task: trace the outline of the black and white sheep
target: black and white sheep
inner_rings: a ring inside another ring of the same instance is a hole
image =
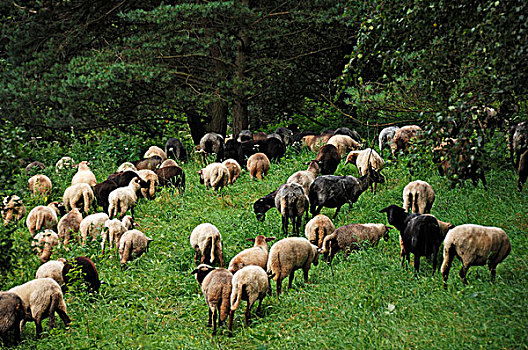
[[[306,213],[306,215],[308,214],[309,200],[302,186],[296,183],[286,183],[277,193],[275,199],[275,205],[282,217],[282,230],[285,235],[288,231],[288,222],[291,221],[293,228],[293,233],[299,235],[301,223],[302,215]]]

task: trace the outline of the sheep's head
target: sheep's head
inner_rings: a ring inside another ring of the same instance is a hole
[[[255,243],[255,246],[264,245],[266,245],[266,243],[272,241],[276,239],[276,237],[266,237],[263,235],[258,235],[257,237],[253,238],[247,238],[248,241],[251,241]]]
[[[383,184],[385,181],[385,177],[381,174],[381,170],[377,169],[374,169],[369,166],[367,173],[369,178],[369,181],[372,183],[378,183]]]
[[[351,151],[347,156],[345,163],[345,165],[349,163],[351,163],[355,164],[358,156],[359,156],[360,151]]]
[[[195,274],[195,277],[198,283],[201,285],[206,276],[216,268],[206,264],[200,264],[196,269],[191,272],[191,274]]]
[[[253,207],[256,217],[260,222],[264,222],[266,213],[272,206],[266,203],[265,199],[261,198],[254,203]]]
[[[398,225],[403,224],[404,221],[408,214],[407,213],[406,214],[404,209],[396,205],[391,205],[379,211],[381,213],[386,213],[387,215],[387,220],[389,224],[397,226]]]

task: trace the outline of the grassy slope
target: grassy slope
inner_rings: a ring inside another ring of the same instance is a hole
[[[127,271],[120,271],[117,255],[100,256],[98,243],[86,248],[76,247],[71,252],[59,252],[53,257],[87,255],[93,258],[103,280],[109,283],[91,303],[83,293],[69,293],[65,297],[73,324],[68,332],[59,320],[59,327],[38,341],[34,337],[34,324],[27,324],[19,348],[83,349],[92,347],[125,348],[282,348],[286,347],[309,348],[505,348],[527,347],[528,342],[526,327],[528,298],[526,292],[528,251],[526,234],[528,230],[527,197],[516,190],[514,175],[510,170],[489,173],[489,191],[468,185],[452,190],[445,179],[431,173],[419,176],[432,184],[438,196],[432,210],[438,218],[455,224],[474,223],[499,226],[505,229],[512,242],[512,254],[498,267],[497,282],[491,285],[487,267],[470,268],[468,287],[463,286],[457,276],[459,262],[454,262],[447,291],[443,289],[440,274],[430,278],[432,264],[423,261],[419,278],[399,267],[399,245],[397,235],[393,230],[389,242],[382,241],[378,246],[352,255],[344,262],[339,254],[333,265],[333,273],[328,265],[321,263],[310,271],[310,284],[305,284],[299,271],[292,290],[282,294],[279,301],[275,296],[266,298],[264,318],[254,317],[250,329],[243,326],[243,310],[236,312],[233,339],[222,329],[218,337],[211,337],[207,323],[207,308],[198,285],[190,273],[194,267],[193,254],[188,238],[193,228],[203,222],[211,222],[219,228],[223,236],[224,256],[226,263],[239,251],[252,245],[244,239],[260,234],[282,237],[279,213],[274,209],[269,212],[264,223],[257,222],[252,211],[252,203],[258,198],[274,190],[294,171],[304,169],[312,154],[300,153],[272,166],[271,174],[262,182],[251,181],[246,171],[235,185],[218,194],[207,191],[198,181],[199,164],[193,161],[185,165],[187,189],[183,197],[165,188],[154,201],[140,201],[136,215],[143,231],[155,240],[148,254],[130,263]],[[399,165],[392,163],[385,172],[388,181],[375,196],[370,191],[363,194],[350,212],[345,205],[335,224],[340,226],[350,223],[387,222],[379,210],[389,204],[401,204],[401,195],[404,185],[415,178]],[[17,268],[7,288],[31,279],[38,266],[37,258],[33,256]],[[97,178],[102,181],[115,167],[99,155],[93,160]],[[54,197],[59,199],[71,176],[60,177],[49,171],[56,186]],[[19,230],[18,245],[28,246],[29,235],[25,227]],[[338,174],[357,174],[356,168],[339,166]],[[334,210],[323,209],[323,214],[333,215]],[[38,202],[29,201],[28,210]],[[50,164],[60,157],[51,157]]]

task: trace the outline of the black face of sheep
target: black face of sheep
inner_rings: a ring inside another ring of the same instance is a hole
[[[205,264],[201,264],[201,265],[191,272],[191,274],[195,274],[196,279],[200,285],[201,285],[206,276],[216,268],[213,267]]]
[[[262,197],[255,202],[253,206],[256,217],[258,221],[263,222],[264,222],[266,212],[273,206],[268,205]]]
[[[395,226],[398,230],[402,231],[405,227],[403,226],[405,221],[409,215],[416,216],[416,214],[410,214],[406,213],[404,209],[396,205],[391,205],[379,211],[381,213],[387,213],[387,220],[391,225]]]

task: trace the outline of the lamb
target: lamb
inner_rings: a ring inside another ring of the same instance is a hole
[[[117,172],[124,172],[128,170],[137,171],[137,169],[135,165],[133,163],[129,162],[124,162],[118,167]]]
[[[214,191],[219,190],[226,186],[229,182],[229,171],[226,166],[220,163],[215,162],[215,163],[210,164],[198,172],[200,176],[200,183],[204,183],[207,189],[211,187]]]
[[[318,152],[316,158],[321,169],[320,172],[323,175],[333,175],[335,172],[340,162],[341,158],[339,155],[337,148],[334,145],[328,144],[322,147]]]
[[[167,167],[171,167],[174,166],[179,167],[179,166],[176,161],[175,161],[172,159],[167,159],[161,164],[159,169]]]
[[[97,213],[90,215],[86,216],[81,222],[80,227],[80,231],[82,239],[82,246],[86,243],[87,236],[90,234],[95,241],[97,234],[101,234],[101,233],[104,228],[105,223],[110,217],[105,213]]]
[[[63,202],[67,210],[71,210],[73,208],[77,208],[82,209],[83,213],[88,213],[90,206],[94,205],[95,196],[92,188],[89,184],[80,182],[82,183],[77,183],[67,188],[64,193],[63,198]]]
[[[228,183],[231,184],[235,184],[233,183],[237,180],[241,173],[241,168],[238,162],[234,159],[226,159],[222,164],[228,169],[229,173],[229,179]]]
[[[0,338],[2,341],[3,345],[7,345],[8,339],[8,333],[13,333],[14,342],[17,343],[21,340],[20,333],[20,324],[30,315],[27,315],[21,298],[17,294],[9,292],[0,292]]]
[[[323,243],[324,238],[335,231],[335,226],[331,220],[331,219],[324,215],[320,214],[314,217],[306,224],[305,229],[305,237],[313,244],[321,248]]]
[[[373,149],[369,148],[359,151],[351,151],[348,155],[345,164],[350,163],[355,163],[359,171],[361,176],[365,175],[369,168],[381,170],[385,163],[379,154]],[[374,186],[374,193],[376,190],[377,184],[375,181]]]
[[[175,159],[185,162],[187,159],[187,153],[182,141],[176,138],[169,138],[166,143],[165,146],[165,151],[166,155],[174,158]]]
[[[50,178],[42,174],[38,174],[31,177],[28,181],[28,186],[32,194],[36,196],[41,196],[45,197],[50,195],[52,190],[52,184]]]
[[[126,215],[122,220],[117,219],[107,220],[103,226],[109,230],[102,231],[102,240],[101,244],[102,250],[102,254],[104,254],[106,239],[109,243],[111,249],[115,241],[116,248],[117,247],[122,236],[126,231],[133,229],[133,227],[138,226],[134,219],[130,215]]]
[[[78,164],[78,170],[77,172],[72,179],[71,184],[72,186],[79,183],[86,183],[90,185],[92,187],[96,185],[97,181],[95,176],[89,167],[90,163],[86,161],[83,161]]]
[[[275,207],[275,198],[277,193],[284,184],[283,184],[276,190],[263,197],[258,199],[254,204],[253,207],[257,220],[261,221],[262,223],[265,219],[265,215],[267,211],[274,207]]]
[[[54,201],[47,206],[38,206],[32,209],[28,215],[26,219],[26,225],[28,228],[31,235],[34,235],[36,231],[44,229],[50,229],[55,228],[58,222],[57,217],[59,213],[58,209],[57,209]]]
[[[219,134],[212,132],[206,134],[201,138],[199,146],[200,147],[200,151],[204,156],[208,154],[216,154],[216,160],[218,161],[224,158],[224,138]]]
[[[141,169],[143,170],[138,170],[137,174],[141,177],[140,178],[148,184],[148,188],[141,188],[141,192],[143,197],[150,200],[155,199],[156,195],[156,189],[159,184],[159,179],[157,175],[154,171],[146,169]]]
[[[167,155],[162,149],[157,146],[150,146],[148,150],[145,153],[143,157],[143,158],[147,159],[154,156],[158,156],[159,157],[164,161],[167,159]]]
[[[350,151],[359,149],[361,147],[360,144],[349,136],[343,135],[334,135],[328,140],[327,144],[329,144],[333,145],[337,148],[340,158],[341,158]]]
[[[71,322],[67,312],[61,289],[57,282],[50,278],[43,278],[41,279],[35,279],[24,284],[10,289],[9,292],[17,294],[20,298],[28,315],[27,318],[20,323],[21,332],[26,320],[34,321],[36,325],[36,335],[38,339],[42,331],[42,320],[49,316],[49,326],[52,330],[55,325],[55,310],[59,315],[67,328]]]
[[[234,273],[232,280],[232,290],[230,299],[231,303],[231,308],[229,322],[229,331],[231,334],[234,315],[234,313],[238,308],[242,300],[247,300],[247,307],[245,313],[245,323],[248,327],[250,323],[250,312],[253,305],[259,299],[259,304],[257,308],[257,314],[260,314],[262,301],[267,294],[270,293],[270,285],[268,277],[265,270],[259,266],[251,265],[253,266],[247,266]]]
[[[289,237],[279,241],[272,246],[270,251],[267,266],[267,270],[268,276],[276,281],[277,285],[277,295],[278,297],[282,289],[282,280],[289,276],[288,288],[291,288],[295,271],[299,269],[303,269],[305,283],[308,283],[308,274],[311,264],[317,267],[319,251],[317,247],[309,242],[306,238],[296,237]]]
[[[132,179],[127,187],[121,187],[116,189],[110,193],[109,197],[109,217],[111,218],[115,217],[119,214],[121,220],[129,208],[131,212],[133,218],[134,216],[134,208],[136,204],[138,198],[136,193],[141,187],[138,178]]]
[[[522,187],[525,182],[526,184],[526,181],[528,177],[528,150],[522,154],[522,155],[519,162],[518,171],[518,185],[519,191],[522,191]]]
[[[472,266],[482,266],[487,264],[491,274],[491,281],[493,282],[495,278],[497,265],[503,261],[509,254],[511,250],[511,244],[509,239],[505,232],[501,228],[469,224],[460,225],[449,231],[444,241],[443,262],[441,269],[444,283],[444,288],[447,288],[447,281],[452,260],[456,256],[461,260],[462,266],[459,275],[463,283],[467,284],[466,276],[468,269]]]
[[[337,208],[333,218],[335,219],[340,209],[345,203],[349,203],[350,207],[356,202],[361,194],[374,182],[384,183],[385,179],[379,170],[369,169],[366,174],[358,179],[351,176],[339,176],[327,175],[321,176],[315,179],[310,188],[309,194],[310,206],[310,210],[313,215],[319,214],[323,206],[330,208]]]
[[[265,270],[268,258],[268,247],[267,243],[276,239],[275,237],[266,237],[262,235],[258,235],[257,237],[253,238],[249,238],[246,240],[254,242],[254,247],[246,249],[239,253],[230,261],[228,269],[230,272],[234,273],[246,266],[251,265],[256,265],[261,267]]]
[[[296,183],[302,186],[304,190],[306,195],[308,195],[310,186],[314,179],[319,175],[320,171],[320,167],[318,161],[313,160],[308,163],[309,166],[307,170],[303,171],[299,171],[293,174],[288,178],[287,183]]]
[[[378,137],[379,147],[381,153],[387,144],[391,144],[394,138],[394,136],[397,130],[400,129],[398,126],[390,126],[381,130],[381,131]]]
[[[68,156],[65,156],[58,160],[55,166],[55,169],[56,173],[60,173],[62,170],[66,169],[70,169],[75,167],[73,158]]]
[[[192,271],[197,281],[201,286],[202,293],[209,308],[208,326],[213,326],[213,330],[212,335],[216,335],[217,329],[217,316],[218,318],[218,326],[221,326],[226,321],[230,311],[230,297],[232,289],[232,281],[233,277],[232,273],[225,269],[221,268],[215,268],[206,264],[200,264],[196,269]]]
[[[220,260],[220,266],[223,267],[223,261],[222,248],[221,235],[218,229],[213,225],[209,223],[202,223],[194,228],[190,236],[190,243],[195,251],[194,261],[198,264],[198,253],[202,254],[201,255],[200,263],[211,264],[215,261],[215,252]]]
[[[361,141],[361,137],[358,132],[352,129],[350,129],[346,127],[341,127],[337,129],[336,129],[334,133],[334,135],[345,135],[350,137],[355,141],[359,143]]]
[[[60,286],[64,285],[63,269],[65,265],[66,260],[61,258],[62,259],[48,261],[40,266],[37,271],[35,275],[35,279],[44,278],[51,278],[57,282]]]
[[[126,232],[122,235],[119,244],[119,251],[121,267],[123,268],[127,262],[139,257],[144,253],[148,251],[149,246],[152,239],[147,237],[144,233],[136,229],[134,229]]]
[[[18,222],[26,213],[26,208],[22,201],[20,197],[16,195],[9,195],[3,199],[2,208],[2,217],[4,220],[4,225],[8,225],[12,221]]]
[[[396,130],[392,143],[390,144],[392,155],[395,156],[400,151],[406,151],[408,147],[409,142],[413,139],[418,138],[422,130],[419,126],[415,125],[408,125]]]
[[[298,235],[300,230],[302,216],[306,211],[306,216],[308,213],[309,200],[306,195],[302,186],[296,183],[287,183],[278,191],[275,200],[275,205],[282,217],[282,229],[284,234],[287,234],[288,230],[288,221],[291,220],[293,228],[293,233]]]
[[[140,160],[133,163],[137,170],[144,170],[142,169],[154,170],[158,168],[162,164],[163,160],[163,158],[159,156],[155,155],[148,158],[145,158]]]
[[[413,213],[426,214],[430,213],[433,204],[435,199],[435,193],[432,187],[429,183],[419,180],[414,181],[406,185],[403,191],[403,207],[406,213],[408,213],[411,208]]]
[[[80,280],[79,276],[82,277],[82,282],[86,285],[87,293],[98,292],[102,283],[99,279],[98,272],[93,261],[89,258],[84,256],[74,258],[72,262],[65,261],[64,266],[62,270],[62,274],[64,282],[64,287],[62,288],[66,291],[69,285],[74,284],[72,283]],[[70,273],[73,271],[80,271],[80,276],[75,273]]]
[[[40,232],[33,237],[32,246],[36,252],[42,264],[43,263],[47,262],[51,256],[53,247],[59,244],[59,237],[52,229],[47,229],[41,232]]]
[[[262,180],[264,175],[266,177],[270,168],[270,162],[267,156],[263,153],[255,153],[248,159],[247,163],[247,167],[250,174],[250,178],[254,180],[255,176],[258,180]]]
[[[78,233],[80,229],[80,225],[83,219],[81,214],[78,208],[72,208],[70,212],[61,218],[58,224],[58,232],[59,240],[63,242],[63,246],[67,246],[69,242],[72,233]]]
[[[350,251],[361,249],[366,241],[373,246],[377,245],[377,244],[382,237],[387,241],[389,240],[389,230],[392,228],[382,224],[351,224],[337,228],[333,233],[325,237],[322,246],[321,254],[324,254],[324,259],[331,263],[335,255],[338,251],[343,250],[345,259]]]

